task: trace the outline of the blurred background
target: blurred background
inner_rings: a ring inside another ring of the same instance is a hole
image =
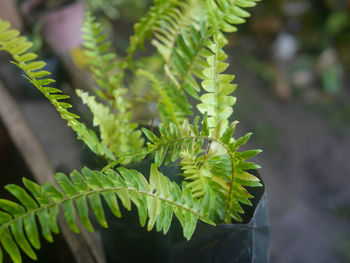
[[[239,133],[254,132],[248,147],[263,149],[263,153],[256,158],[256,162],[262,166],[261,173],[266,183],[271,225],[271,263],[315,262],[320,263],[350,263],[350,149],[350,0],[264,0],[250,11],[252,16],[246,24],[239,26],[239,32],[227,36],[231,43],[226,47],[231,65],[229,72],[235,74],[238,87],[234,94],[239,98],[235,108],[234,119],[240,120]],[[146,12],[151,0],[86,0],[82,1],[62,0],[45,1],[41,0],[0,0],[0,18],[7,20],[35,43],[33,48],[48,64],[49,70],[53,72],[58,86],[67,93],[74,94],[74,88],[90,85],[83,76],[85,68],[80,46],[80,25],[86,9],[92,10],[104,27],[118,54],[124,55],[135,22]],[[45,99],[34,89],[8,61],[9,57],[0,53],[0,86],[9,92],[28,123],[26,127],[32,130],[54,170],[68,172],[81,167],[80,153],[83,146],[75,140],[75,136]],[[26,164],[25,148],[14,138],[21,132],[10,125],[3,113],[0,125],[0,163],[2,168],[1,185],[19,182],[22,176],[31,177],[33,172]],[[70,253],[62,254],[59,249],[66,249],[62,241],[54,245],[48,245],[47,250],[57,254],[56,262],[72,262]],[[72,101],[77,109],[82,109],[78,102],[72,94]]]

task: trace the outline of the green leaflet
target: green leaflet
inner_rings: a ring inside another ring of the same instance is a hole
[[[77,120],[78,116],[67,110],[72,106],[68,103],[60,101],[69,97],[61,94],[60,96],[61,91],[45,85],[48,85],[55,81],[46,77],[52,73],[43,70],[45,63],[41,61],[34,61],[38,55],[28,52],[29,47],[32,45],[27,41],[24,38],[18,37],[19,33],[17,30],[8,29],[9,23],[0,19],[0,50],[3,50],[11,54],[14,60],[14,64],[24,71],[26,78],[50,101],[60,114],[63,119],[67,121],[68,125],[76,132],[78,139],[81,139],[92,151],[98,155],[105,156],[113,160],[114,158],[113,154],[105,147],[101,144],[96,135],[93,131],[88,129],[85,125]]]
[[[76,214],[87,229],[93,231],[87,211],[88,203],[89,203],[98,221],[102,226],[107,227],[107,223],[105,220],[101,197],[105,199],[109,208],[113,211],[115,215],[120,216],[118,201],[128,209],[131,202],[135,204],[140,214],[141,225],[148,218],[148,231],[156,225],[157,231],[167,232],[174,214],[180,221],[183,227],[184,236],[188,239],[192,236],[198,219],[211,224],[215,224],[203,215],[205,211],[201,207],[199,201],[194,199],[190,191],[185,187],[181,190],[176,184],[159,172],[156,166],[152,164],[149,183],[138,171],[120,168],[118,172],[109,170],[104,173],[84,168],[81,173],[74,171],[70,174],[70,178],[61,173],[56,174],[56,179],[62,190],[57,189],[53,185],[48,183],[41,187],[28,179],[24,179],[25,188],[13,184],[5,187],[19,199],[20,203],[12,202],[4,199],[0,200],[0,231],[1,235],[0,242],[0,251],[5,250],[14,262],[21,262],[20,249],[32,258],[37,259],[31,244],[37,249],[39,248],[37,237],[37,217],[42,229],[42,233],[45,237],[54,234],[51,223],[57,219],[57,213],[52,216],[48,216],[41,220],[42,214],[55,207],[62,206],[67,223],[73,231],[79,233],[76,223]],[[28,194],[34,195],[35,200],[30,198]],[[36,233],[33,240],[32,233]],[[27,236],[23,233],[25,229]]]

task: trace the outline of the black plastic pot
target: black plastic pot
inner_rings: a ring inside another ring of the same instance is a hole
[[[193,236],[190,241],[178,240],[172,241],[171,250],[171,263],[260,263],[269,263],[269,223],[267,210],[266,195],[264,194],[257,207],[251,221],[246,224],[219,224],[214,227],[203,223],[199,223]]]
[[[109,224],[109,228],[102,230],[102,238],[107,259],[107,262],[120,263],[147,262],[158,263],[264,263],[269,263],[269,223],[266,197],[264,193],[264,187],[247,189],[255,196],[252,201],[253,207],[244,207],[246,212],[244,218],[244,223],[240,224],[220,224],[215,227],[199,222],[196,230],[191,240],[187,241],[183,238],[181,226],[177,220],[173,220],[171,229],[167,235],[159,233],[154,230],[150,232],[140,226],[136,208],[129,212],[124,209],[122,212],[123,218],[117,219],[111,214],[107,214]],[[181,177],[176,175],[180,173],[179,167],[160,167],[160,170],[172,180],[181,181]],[[152,160],[145,160],[131,167],[146,175],[148,174]]]

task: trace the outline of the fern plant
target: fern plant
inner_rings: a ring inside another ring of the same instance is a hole
[[[228,42],[224,34],[236,31],[236,25],[244,22],[249,15],[245,8],[254,6],[257,0],[155,0],[148,13],[135,26],[135,33],[130,39],[130,45],[124,58],[114,52],[101,27],[91,13],[87,13],[82,29],[86,56],[95,83],[94,95],[78,89],[77,94],[93,113],[93,125],[99,129],[99,135],[78,120],[79,116],[67,110],[72,106],[64,100],[69,97],[49,85],[55,81],[49,78],[50,72],[44,70],[45,63],[36,60],[37,55],[29,51],[31,44],[6,22],[0,19],[0,49],[9,53],[13,59],[12,63],[24,71],[25,76],[53,105],[81,140],[97,155],[105,159],[108,164],[100,171],[83,168],[81,172],[72,171],[69,177],[59,172],[54,176],[58,185],[47,183],[41,186],[27,179],[23,179],[24,187],[9,185],[5,187],[18,201],[0,199],[0,263],[5,250],[14,262],[21,262],[21,250],[31,258],[36,259],[34,249],[40,249],[38,226],[46,241],[53,242],[53,234],[58,233],[57,216],[61,207],[69,227],[78,234],[75,213],[86,229],[92,232],[93,228],[88,215],[88,202],[101,227],[107,227],[101,200],[103,198],[114,215],[121,218],[119,204],[130,210],[133,203],[137,208],[141,225],[167,233],[174,216],[180,221],[185,238],[190,239],[199,220],[209,224],[240,222],[244,211],[241,204],[250,205],[252,196],[245,187],[261,187],[261,181],[248,171],[260,167],[247,160],[258,154],[260,150],[238,151],[249,140],[251,132],[239,138],[233,137],[237,121],[231,120],[236,99],[232,94],[237,86],[232,83],[234,76],[224,73],[228,66],[226,54],[223,49]],[[142,77],[143,88],[150,94],[148,104],[157,106],[158,111],[149,122],[158,126],[159,135],[146,128],[139,128],[133,102],[139,99],[137,89],[133,84]],[[161,67],[152,67],[148,62],[154,59],[135,58],[136,51],[150,38],[157,51],[148,57],[162,60]],[[180,165],[184,180],[181,187],[157,170],[162,165]],[[154,157],[149,176],[122,166],[141,160],[149,155]],[[193,117],[193,104],[200,113]]]

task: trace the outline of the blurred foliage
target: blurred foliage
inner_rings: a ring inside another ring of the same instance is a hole
[[[348,47],[350,42],[350,0],[314,0],[310,1],[302,0],[265,0],[263,4],[255,10],[254,17],[240,34],[243,43],[242,47],[248,51],[243,60],[247,68],[273,85],[278,86],[279,76],[284,75],[283,79],[291,94],[301,94],[307,100],[316,101],[323,100],[323,96],[337,97],[344,96],[344,89],[347,73],[350,69],[350,52]],[[275,88],[278,96],[278,87]]]
[[[339,248],[339,252],[345,261],[346,262],[350,262],[350,233],[349,236],[340,240]]]
[[[338,244],[338,252],[341,256],[343,258],[344,262],[350,262],[350,229],[347,229],[349,230],[338,234],[337,242]],[[342,218],[347,223],[350,219],[350,208],[349,204],[345,204],[337,206],[333,212],[340,218]]]
[[[43,45],[43,40],[40,33],[42,28],[42,21],[39,20],[33,27],[29,33],[26,36],[30,42],[31,41],[33,43],[32,50],[34,52],[39,53],[42,51]]]
[[[143,15],[147,8],[151,2],[150,0],[84,0],[86,3],[89,10],[95,14],[102,13],[103,16],[107,16],[108,18],[113,20],[118,18],[122,15],[132,20],[135,20]]]

